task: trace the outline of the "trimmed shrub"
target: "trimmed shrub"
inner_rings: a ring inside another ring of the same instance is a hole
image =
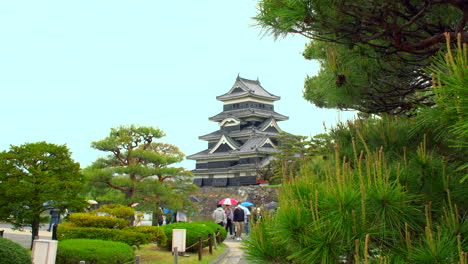
[[[124,219],[108,216],[98,216],[88,213],[74,213],[69,216],[68,221],[69,221],[77,226],[82,227],[108,228],[113,229],[122,229],[128,225],[129,221]]]
[[[219,228],[220,232],[221,242],[225,240],[227,236],[227,232],[225,228],[216,223],[208,221],[201,221],[199,222],[193,222],[193,224],[197,224],[207,226],[211,231],[212,234],[213,232],[214,236]]]
[[[70,239],[97,239],[111,241],[119,241],[127,244],[131,246],[134,245],[139,247],[140,245],[149,243],[146,238],[145,234],[137,232],[127,231],[115,229],[98,228],[80,227],[76,227],[60,224],[62,225],[58,225],[57,234],[57,239],[60,241]]]
[[[95,210],[92,211],[92,213],[106,213],[110,215],[115,217],[128,219],[134,216],[135,210],[135,209],[125,205],[117,204],[106,204],[108,205],[103,205],[99,208]]]
[[[165,232],[161,227],[155,226],[131,226],[133,227],[128,227],[122,230],[125,231],[129,231],[143,233],[148,241],[151,242],[157,243],[159,247],[160,246],[163,247],[167,245],[167,237]]]
[[[200,224],[192,223],[178,222],[180,223],[175,223],[163,226],[162,227],[164,230],[167,237],[167,244],[166,248],[170,250],[172,246],[172,229],[186,229],[186,247],[189,247],[198,242],[198,238],[200,235],[204,241],[208,238],[208,234],[212,232],[212,231],[208,226]],[[187,251],[196,251],[198,247],[196,246],[189,249]],[[203,247],[207,247],[209,242],[203,242]]]
[[[135,254],[131,246],[121,242],[108,241],[88,239],[69,239],[71,240],[61,241],[58,244],[56,263],[59,264],[75,264],[84,261],[90,264],[113,263],[123,263],[135,260]]]
[[[3,264],[31,264],[32,262],[30,254],[27,250],[20,245],[8,239],[0,237],[0,262]]]

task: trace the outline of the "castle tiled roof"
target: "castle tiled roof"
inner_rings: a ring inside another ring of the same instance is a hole
[[[228,135],[232,138],[236,138],[253,135],[257,134],[258,135],[278,136],[279,134],[278,132],[264,131],[262,131],[257,128],[250,126],[246,127],[239,131],[235,131],[227,132],[222,130],[218,130],[208,134],[199,137],[199,139],[204,140],[214,140],[218,139],[223,135]]]
[[[272,94],[267,91],[261,86],[259,81],[245,79],[238,76],[235,83],[230,91],[220,96],[215,97],[220,101],[224,101],[249,96],[258,97],[273,101],[279,100],[280,97]]]
[[[251,138],[244,143],[239,149],[228,151],[222,152],[218,152],[210,153],[210,149],[205,150],[189,156],[187,156],[187,159],[197,160],[200,159],[215,158],[230,157],[228,156],[240,157],[247,154],[256,153],[267,153],[278,152],[279,150],[273,147],[266,144],[269,139],[269,137],[265,135],[258,135]]]
[[[288,117],[280,114],[273,111],[261,109],[249,108],[245,108],[247,109],[239,109],[227,111],[224,111],[214,116],[209,118],[210,121],[218,121],[218,122],[230,117],[241,118],[245,118],[251,116],[257,116],[267,118],[271,117],[277,120],[281,120],[281,121],[290,119]]]

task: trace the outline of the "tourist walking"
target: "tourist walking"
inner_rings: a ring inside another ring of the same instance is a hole
[[[50,212],[50,221],[49,226],[47,230],[48,231],[50,232],[52,228],[53,225],[58,225],[60,220],[60,209],[51,209]]]
[[[251,213],[248,207],[247,207],[240,205],[238,206],[241,207],[244,211],[244,219],[245,217],[244,226],[244,230],[246,235],[249,235],[250,231],[250,225]]]
[[[232,221],[233,217],[233,213],[230,205],[227,205],[225,209],[226,219],[227,217],[226,225],[225,227],[226,231],[229,231],[229,233],[232,237],[233,233],[233,225]]]
[[[187,213],[184,211],[177,211],[176,214],[176,221],[179,222],[188,222]]]
[[[223,227],[224,227],[224,223],[227,222],[226,214],[222,207],[222,205],[218,204],[216,209],[214,211],[212,215],[214,222],[218,224]]]
[[[241,236],[243,229],[245,218],[245,213],[243,209],[239,206],[237,206],[233,212],[233,222],[236,228],[236,240],[240,241],[241,240]]]

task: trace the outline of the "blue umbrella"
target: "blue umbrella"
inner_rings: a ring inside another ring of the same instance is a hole
[[[250,202],[243,202],[242,201],[241,206],[253,206],[254,204]]]

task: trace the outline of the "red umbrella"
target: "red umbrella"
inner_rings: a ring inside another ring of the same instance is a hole
[[[238,201],[232,198],[224,198],[226,199],[222,199],[218,204],[230,205],[234,205],[238,204]]]

